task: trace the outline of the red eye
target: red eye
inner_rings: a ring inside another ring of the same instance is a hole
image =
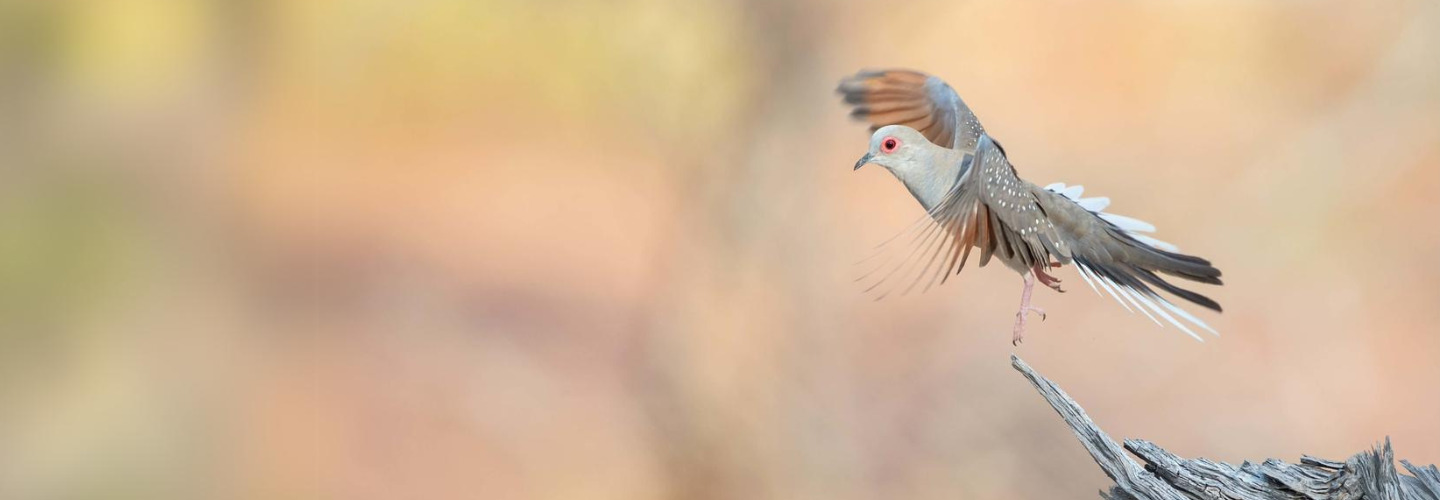
[[[881,150],[885,153],[892,153],[898,148],[900,144],[899,140],[893,137],[886,137],[882,142],[882,146]]]

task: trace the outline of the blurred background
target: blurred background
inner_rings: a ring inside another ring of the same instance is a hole
[[[0,3],[0,498],[516,498],[1090,498],[1109,482],[1007,359],[1012,351],[1068,390],[1112,436],[1149,438],[1177,453],[1233,462],[1310,455],[1342,459],[1390,435],[1398,457],[1440,463],[1440,6],[1432,2],[967,2],[375,0],[371,1],[16,1]],[[1051,321],[1033,323],[1021,348],[1008,343],[1021,280],[1002,266],[972,269],[932,291],[872,301],[855,282],[858,261],[923,213],[883,168],[850,171],[869,137],[833,94],[839,77],[874,67],[913,67],[947,78],[1006,147],[1023,176],[1040,184],[1062,181],[1114,199],[1112,210],[1156,223],[1159,237],[1218,264],[1227,286],[1198,288],[1226,306],[1224,315],[1198,313],[1224,334],[1201,343],[1125,310],[1062,269],[1069,293],[1036,292]]]

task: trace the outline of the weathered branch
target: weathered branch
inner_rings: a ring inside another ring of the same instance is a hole
[[[1419,468],[1402,459],[1401,464],[1414,476],[1399,474],[1394,467],[1393,452],[1388,438],[1373,450],[1359,453],[1342,463],[1305,456],[1296,465],[1270,458],[1257,465],[1247,461],[1238,466],[1202,459],[1183,459],[1148,441],[1125,439],[1123,449],[1097,426],[1076,402],[1051,381],[1037,374],[1023,361],[1012,355],[1012,365],[1025,376],[1060,415],[1106,474],[1117,483],[1107,492],[1101,492],[1101,497],[1108,499],[1227,499],[1244,500],[1277,499],[1292,500],[1353,499],[1440,500],[1440,470],[1434,465]],[[1125,450],[1144,460],[1144,467],[1132,459]]]

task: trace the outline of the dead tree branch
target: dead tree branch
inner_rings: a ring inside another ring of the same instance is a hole
[[[1139,499],[1315,500],[1332,499],[1440,500],[1440,470],[1434,465],[1418,467],[1402,459],[1401,463],[1413,476],[1397,472],[1389,439],[1372,450],[1358,453],[1342,463],[1303,455],[1298,465],[1270,458],[1257,465],[1247,461],[1238,466],[1202,459],[1183,459],[1148,441],[1127,438],[1122,449],[1090,419],[1079,405],[1054,383],[1036,373],[1023,361],[1012,355],[1012,366],[1023,374],[1059,414],[1106,474],[1117,483],[1107,492],[1101,491],[1101,498],[1122,500]],[[1145,462],[1143,466],[1132,459],[1126,449]]]

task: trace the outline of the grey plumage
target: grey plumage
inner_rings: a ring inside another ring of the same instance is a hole
[[[842,81],[838,90],[855,109],[851,115],[871,123],[873,131],[869,151],[856,168],[868,162],[887,167],[923,206],[933,224],[921,226],[911,243],[917,248],[895,268],[880,277],[874,289],[905,266],[915,267],[924,262],[911,288],[925,276],[945,278],[963,269],[972,249],[978,249],[980,267],[996,258],[1027,279],[1016,329],[1017,342],[1023,329],[1032,275],[1059,291],[1058,282],[1044,271],[1064,265],[1074,265],[1093,289],[1097,283],[1128,309],[1133,305],[1159,324],[1158,316],[1198,339],[1175,315],[1214,333],[1207,324],[1158,295],[1156,289],[1218,312],[1221,305],[1206,297],[1168,282],[1161,274],[1218,286],[1221,272],[1204,259],[1175,252],[1175,247],[1140,233],[1155,229],[1142,221],[1102,212],[1109,199],[1079,197],[1083,188],[1056,184],[1043,188],[1021,179],[1001,146],[988,135],[975,116],[950,86],[937,78],[909,70],[865,71]]]

